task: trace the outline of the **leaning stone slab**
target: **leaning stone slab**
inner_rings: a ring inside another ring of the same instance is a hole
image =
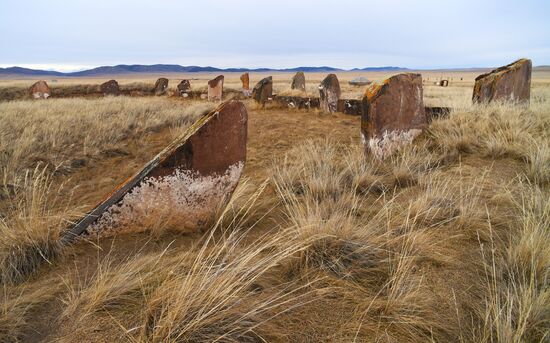
[[[106,82],[102,84],[101,83],[100,90],[104,95],[119,95],[120,93],[120,88],[118,82],[115,80],[110,80]]]
[[[373,84],[368,87],[363,98],[363,111],[361,123],[362,140],[367,154],[372,154],[379,159],[383,159],[391,154],[401,146],[409,143],[427,127],[428,123],[423,102],[422,78],[420,74],[405,73],[392,76],[381,84]]]
[[[303,72],[299,71],[293,76],[291,85],[291,89],[295,90],[299,90],[305,92],[306,90],[306,86],[305,75]]]
[[[45,81],[41,80],[33,84],[30,89],[30,92],[33,98],[38,99],[47,99],[51,94],[51,90]]]
[[[496,69],[488,73],[478,76],[475,80],[475,84],[472,98],[474,103],[489,103],[495,101],[507,101],[511,102],[529,104],[530,100],[531,77],[532,67],[532,62],[528,59],[521,59],[510,64]]]
[[[252,96],[254,100],[263,106],[265,106],[265,103],[272,97],[273,81],[271,75],[259,81],[254,87],[252,92]]]
[[[165,94],[168,88],[169,80],[166,78],[159,78],[155,83],[154,90],[154,94],[158,96]]]
[[[227,203],[237,185],[246,160],[247,124],[247,112],[245,107],[240,101],[227,101],[201,118],[152,160],[139,172],[117,187],[91,211],[71,228],[62,238],[63,243],[69,243],[84,234],[110,235],[116,232],[123,232],[134,227],[146,227],[162,220],[164,224],[180,229],[193,230],[201,228],[211,220],[217,211]]]
[[[188,97],[191,90],[191,86],[189,80],[183,80],[178,84],[177,89],[179,96],[186,97]]]
[[[208,100],[215,100],[222,101],[223,91],[224,76],[220,75],[215,78],[209,81],[208,82],[208,94],[207,96]]]
[[[319,87],[320,95],[320,109],[325,112],[332,113],[336,112],[338,105],[338,101],[341,95],[340,85],[337,76],[334,74],[329,74],[321,83]]]

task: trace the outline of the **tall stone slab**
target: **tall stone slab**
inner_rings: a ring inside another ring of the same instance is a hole
[[[189,81],[190,80],[183,80],[178,84],[177,89],[179,96],[186,97],[188,97],[191,90],[191,85]]]
[[[518,103],[529,104],[530,98],[532,63],[530,59],[521,59],[508,65],[496,69],[488,73],[478,76],[475,80],[475,84],[472,98],[474,103],[488,103],[496,101],[502,101]]]
[[[381,160],[390,155],[402,145],[408,144],[428,126],[428,122],[423,103],[422,79],[420,74],[405,73],[392,76],[381,84],[372,84],[368,86],[363,98],[363,111],[361,123],[362,140],[367,154],[373,154]]]
[[[220,75],[215,78],[209,81],[208,82],[208,93],[207,97],[209,101],[216,100],[221,101],[223,96],[223,90],[224,76]]]
[[[110,80],[100,85],[100,91],[105,95],[113,95],[115,96],[120,94],[120,88],[118,82],[115,80]]]
[[[305,92],[306,90],[306,86],[305,75],[303,72],[299,71],[293,76],[291,85],[291,89],[295,90],[299,90]]]
[[[334,74],[329,74],[321,83],[319,87],[320,95],[320,108],[323,112],[332,113],[336,112],[338,108],[338,100],[340,99],[341,93],[339,82],[337,76]]]
[[[245,73],[241,75],[240,79],[242,83],[243,95],[247,97],[250,96],[251,93],[250,88],[250,82],[249,73]]]
[[[30,93],[33,98],[38,99],[47,99],[51,94],[51,90],[45,81],[41,80],[33,84],[30,89]]]
[[[254,87],[252,92],[252,96],[254,100],[263,106],[265,106],[265,103],[272,97],[273,81],[271,75],[259,81]]]
[[[247,126],[247,112],[245,107],[240,101],[229,101],[222,104],[196,122],[181,136],[174,141],[133,176],[117,187],[92,210],[72,227],[62,238],[62,242],[67,244],[84,234],[98,234],[106,236],[136,227],[146,227],[162,220],[163,224],[180,230],[194,230],[202,228],[212,220],[217,211],[227,203],[237,185],[246,160]]]
[[[159,78],[155,83],[154,90],[154,94],[158,96],[163,95],[167,92],[168,88],[169,80],[166,78]]]

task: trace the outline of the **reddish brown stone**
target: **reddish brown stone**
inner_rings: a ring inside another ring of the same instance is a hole
[[[299,71],[293,76],[291,85],[291,89],[295,90],[294,89],[306,92],[306,86],[305,75],[303,72]]]
[[[238,182],[246,159],[247,125],[247,112],[245,107],[240,101],[227,101],[208,114],[202,117],[183,134],[167,147],[140,171],[116,188],[91,211],[71,228],[61,240],[65,243],[69,243],[83,233],[97,233],[103,235],[121,232],[137,227],[146,227],[151,222],[162,220],[163,224],[181,230],[194,230],[203,227],[212,220],[216,212],[228,201]]]
[[[41,80],[33,84],[30,89],[30,92],[33,98],[38,99],[47,99],[51,94],[51,90],[47,84],[46,82]]]
[[[362,138],[367,153],[373,153],[376,157],[383,159],[392,153],[403,144],[409,143],[427,127],[427,119],[423,102],[422,78],[420,74],[405,73],[392,76],[381,84],[373,84],[367,87],[363,100],[363,113],[361,123]]]
[[[321,110],[325,112],[332,113],[337,111],[338,103],[341,93],[339,82],[337,76],[334,74],[329,74],[321,83],[319,87],[320,95],[320,106]]]
[[[209,81],[208,82],[208,100],[220,100],[221,102],[223,95],[223,90],[224,76],[220,75],[215,78]]]
[[[252,92],[252,96],[256,102],[260,103],[263,107],[265,104],[272,96],[272,86],[273,84],[271,75],[263,79],[256,84]]]
[[[520,103],[530,103],[530,97],[532,62],[528,59],[521,59],[513,63],[501,67],[490,72],[479,76],[475,80],[475,84],[473,94],[473,103],[487,103],[495,101],[506,101]]]
[[[241,75],[240,79],[242,82],[243,91],[244,90],[248,90],[250,89],[249,80],[249,73],[245,73]]]
[[[183,80],[178,84],[177,89],[179,96],[183,96],[184,97],[188,96],[188,95],[191,90],[191,86],[189,80]]]
[[[115,80],[110,80],[100,85],[100,91],[105,95],[119,95],[120,93],[120,88],[118,82]]]
[[[154,94],[158,96],[161,95],[165,94],[168,88],[169,80],[166,78],[159,78],[155,83],[154,90]]]

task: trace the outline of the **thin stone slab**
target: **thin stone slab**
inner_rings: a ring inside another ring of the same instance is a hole
[[[373,84],[368,87],[363,98],[363,111],[361,123],[362,140],[367,154],[371,154],[380,159],[387,157],[404,144],[408,144],[427,127],[428,122],[423,102],[422,78],[420,74],[405,73],[392,76],[381,84]]]
[[[223,90],[224,76],[220,75],[215,78],[209,81],[208,82],[208,92],[207,96],[208,100],[212,101],[215,100],[221,101],[223,96]]]
[[[30,89],[30,93],[33,98],[38,99],[47,99],[51,94],[51,90],[45,81],[41,80],[33,84]]]
[[[123,232],[134,227],[146,227],[162,221],[163,225],[183,230],[194,230],[202,228],[213,219],[215,213],[227,203],[239,181],[246,159],[247,125],[247,110],[241,102],[232,100],[224,103],[200,119],[145,166],[142,170],[117,187],[91,211],[71,228],[62,238],[63,243],[69,243],[82,234],[98,234],[103,236]]]
[[[478,76],[475,80],[475,84],[472,99],[474,103],[488,103],[496,101],[501,101],[518,103],[529,104],[530,100],[531,79],[532,69],[532,62],[528,59],[521,59],[508,65],[496,69],[488,73]]]
[[[166,78],[159,78],[155,83],[154,90],[154,94],[158,96],[163,95],[165,94],[168,88],[169,80]]]
[[[299,90],[305,92],[306,90],[306,86],[305,75],[303,72],[299,71],[293,76],[291,84],[291,89],[295,90]]]
[[[105,95],[115,95],[115,96],[120,94],[120,88],[118,82],[115,80],[110,80],[100,85],[100,91]]]
[[[271,75],[261,80],[257,83],[253,89],[252,94],[253,99],[264,107],[267,101],[272,98],[273,81]]]
[[[189,96],[189,94],[191,90],[191,85],[189,81],[190,80],[183,80],[178,84],[177,89],[179,96],[185,97]]]
[[[338,102],[341,96],[341,92],[339,82],[337,76],[334,74],[329,74],[321,83],[319,87],[320,95],[320,110],[329,113],[333,113],[337,111],[338,107]]]

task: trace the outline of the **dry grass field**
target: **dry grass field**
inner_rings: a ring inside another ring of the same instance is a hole
[[[550,342],[550,74],[534,73],[530,109],[505,104],[471,105],[471,94],[475,73],[448,74],[425,72],[425,105],[454,107],[449,117],[434,120],[429,129],[414,142],[383,162],[364,157],[360,143],[360,117],[283,109],[262,109],[245,100],[249,113],[247,161],[242,180],[227,208],[202,232],[185,232],[163,225],[165,218],[155,218],[116,237],[95,237],[62,249],[56,241],[61,233],[114,187],[136,171],[214,104],[166,97],[116,97],[2,101],[0,109],[0,342],[493,342]],[[349,86],[346,81],[360,74],[377,81],[390,75],[381,73],[339,73],[345,98],[359,98],[364,88]],[[189,78],[194,87],[202,87],[213,74],[170,75],[170,88],[175,88],[178,79]],[[291,73],[274,75],[274,92],[289,93]],[[50,87],[96,84],[106,79],[61,79]],[[0,90],[29,87],[32,80],[0,80]],[[308,92],[315,94],[323,74],[306,74]],[[157,77],[120,78],[120,84],[152,84]],[[226,75],[226,87],[240,89],[239,74]],[[441,76],[453,78],[449,87],[435,87],[432,81]],[[251,74],[252,85],[264,75]]]

